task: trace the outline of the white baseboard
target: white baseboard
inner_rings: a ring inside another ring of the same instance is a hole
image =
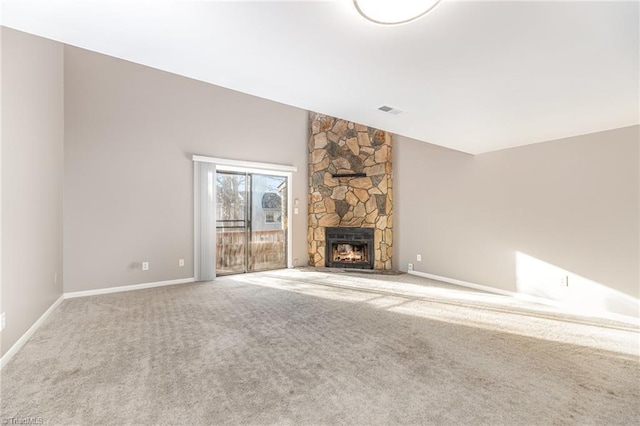
[[[41,316],[13,345],[0,359],[0,370],[4,367],[29,339],[45,321],[49,316],[62,302],[65,298],[65,296],[61,295]]]
[[[511,296],[515,295],[516,293],[483,285],[473,283],[446,277],[423,272],[415,271],[408,271],[408,274],[439,281],[471,288],[488,292]]]
[[[185,279],[180,279],[123,286],[83,291],[65,293],[60,296],[27,331],[16,342],[0,359],[0,370],[3,368],[37,330],[54,310],[66,299],[105,294],[151,288],[179,284],[196,282],[194,278],[187,278]]]
[[[474,289],[515,298],[526,301],[543,305],[549,306],[570,314],[575,314],[575,312],[568,311],[564,305],[557,301],[516,292],[500,289],[478,284],[455,279],[417,271],[408,271],[409,274],[419,276],[425,278]],[[636,325],[640,325],[640,319],[636,317],[609,312],[600,311],[592,314],[579,313],[577,314],[593,317],[610,319]]]
[[[479,284],[469,282],[422,272],[416,271],[408,271],[409,274],[418,276],[447,283],[461,286],[487,292],[516,298],[521,300],[525,300],[531,302],[556,307],[561,307],[561,305],[555,301],[525,294],[496,288]]]
[[[192,283],[196,280],[192,277],[188,278],[171,280],[138,284],[124,286],[104,288],[92,290],[80,291],[64,293],[64,298],[66,299],[113,293],[137,290],[180,284]]]

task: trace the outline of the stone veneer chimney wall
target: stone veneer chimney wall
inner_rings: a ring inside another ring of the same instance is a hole
[[[325,227],[351,227],[374,228],[374,269],[387,270],[392,268],[393,219],[392,158],[392,135],[386,132],[351,122],[312,112],[309,116],[310,128],[308,165],[309,169],[309,223],[308,236],[309,266],[325,267]],[[344,177],[334,178],[332,174],[350,174],[353,173],[365,173],[366,177]]]

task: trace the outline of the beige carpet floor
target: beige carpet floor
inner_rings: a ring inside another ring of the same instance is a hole
[[[395,276],[297,269],[224,277],[210,283],[197,283],[66,300],[1,372],[0,421],[40,417],[45,424],[302,424],[556,425],[640,425],[640,384],[638,327],[630,323],[562,315],[551,308],[404,275]]]

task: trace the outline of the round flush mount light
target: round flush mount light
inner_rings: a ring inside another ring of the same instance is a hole
[[[362,16],[371,21],[380,24],[389,25],[405,23],[412,21],[426,14],[436,6],[442,0],[353,0],[354,6]]]

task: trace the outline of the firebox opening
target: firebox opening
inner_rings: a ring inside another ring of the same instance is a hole
[[[344,262],[368,262],[366,254],[366,244],[348,244],[344,243],[342,244],[338,243],[333,245],[333,261]]]
[[[326,230],[326,267],[334,267],[366,269],[373,269],[374,264],[373,261],[374,252],[373,248],[374,238],[374,230],[370,228],[362,228],[340,227],[335,228],[329,227]]]

